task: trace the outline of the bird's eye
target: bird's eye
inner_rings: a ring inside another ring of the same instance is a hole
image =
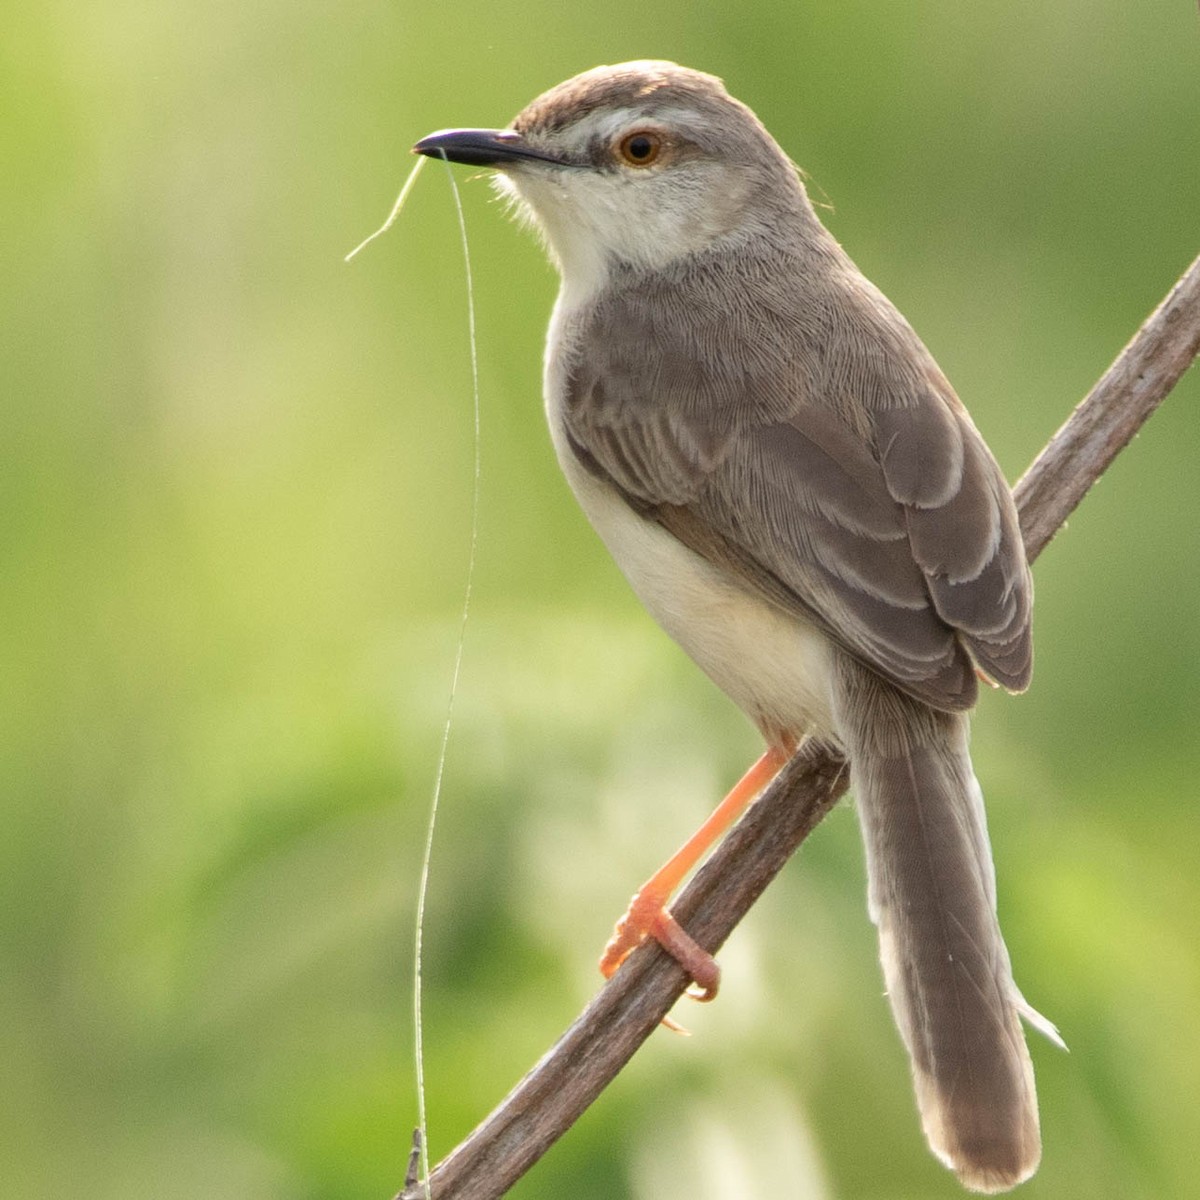
[[[637,167],[645,167],[656,161],[662,151],[662,138],[657,133],[650,131],[637,131],[624,137],[618,144],[618,153],[626,165]]]

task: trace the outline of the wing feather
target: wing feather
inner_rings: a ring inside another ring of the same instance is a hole
[[[965,709],[975,703],[975,665],[1011,690],[1027,686],[1031,667],[1031,587],[1011,493],[985,444],[922,344],[890,306],[862,280],[860,319],[877,322],[877,336],[831,360],[827,340],[818,343],[819,327],[800,326],[810,342],[789,346],[778,328],[748,329],[708,292],[705,305],[649,304],[644,294],[612,299],[574,331],[561,412],[570,447],[590,472],[606,480],[645,518],[655,520],[691,549],[732,572],[761,597],[814,623],[852,654],[911,694],[941,709]],[[712,351],[735,330],[747,343],[739,354]],[[828,319],[843,328],[848,314],[831,310]]]

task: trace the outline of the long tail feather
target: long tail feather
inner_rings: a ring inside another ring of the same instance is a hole
[[[994,875],[982,799],[969,757],[967,715],[938,712],[910,698],[848,658],[839,665],[835,704],[839,730],[848,751],[867,854],[871,915],[879,929],[881,958],[891,1005],[909,1055],[925,1134],[932,1150],[971,1189],[992,1194],[1013,1188],[1036,1171],[1041,1149],[1034,1075],[1019,1018],[1027,1006],[1013,981],[1009,957],[996,919]]]

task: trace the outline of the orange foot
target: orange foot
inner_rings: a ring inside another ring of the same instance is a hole
[[[720,969],[712,955],[701,947],[678,923],[666,907],[671,895],[708,850],[783,766],[795,745],[790,744],[785,747],[768,749],[746,773],[702,826],[684,845],[634,896],[627,911],[617,924],[600,960],[600,968],[605,978],[611,978],[628,955],[649,936],[655,939],[685,969],[698,987],[689,990],[689,995],[700,1001],[711,1001],[719,989]]]
[[[647,886],[634,895],[627,912],[620,918],[600,960],[600,969],[605,978],[611,978],[628,955],[648,936],[653,937],[685,969],[697,986],[688,992],[694,999],[706,1002],[714,999],[719,989],[720,968],[711,954],[700,946],[680,925],[666,908],[667,894],[656,894]]]

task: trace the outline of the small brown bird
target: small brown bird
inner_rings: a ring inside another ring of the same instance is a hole
[[[499,170],[501,184],[540,230],[563,279],[548,336],[544,398],[557,457],[583,509],[648,610],[761,730],[768,749],[697,835],[637,893],[601,963],[610,975],[641,938],[654,936],[686,967],[707,997],[716,992],[719,969],[666,909],[673,890],[726,826],[775,774],[802,738],[820,738],[848,756],[868,855],[870,914],[878,926],[887,991],[911,1062],[925,1133],[935,1154],[975,1191],[1003,1192],[1031,1176],[1041,1158],[1037,1102],[1020,1016],[1056,1037],[1018,992],[996,917],[994,876],[982,800],[968,753],[968,714],[977,697],[976,673],[1015,692],[1030,683],[1032,586],[1011,495],[998,466],[947,380],[908,323],[861,273],[817,219],[795,168],[753,113],[714,77],[664,62],[645,61],[589,70],[536,98],[505,130],[447,130],[419,141],[415,151]]]

